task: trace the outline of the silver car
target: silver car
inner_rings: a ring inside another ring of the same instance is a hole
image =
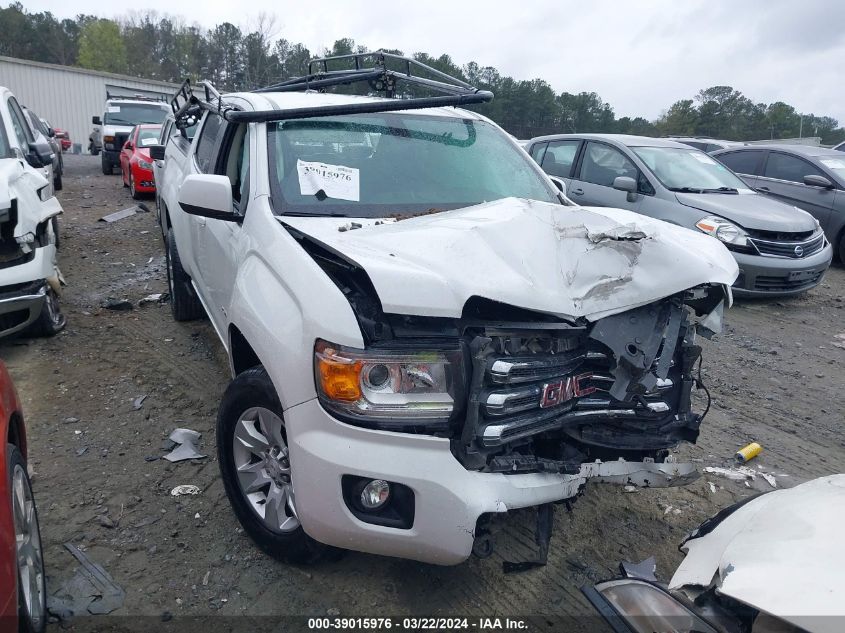
[[[845,265],[845,154],[834,149],[796,145],[767,144],[715,152],[713,156],[733,170],[751,187],[775,199],[803,209],[815,217],[821,225],[828,239],[837,251],[840,261]]]
[[[733,289],[738,296],[801,294],[820,282],[832,259],[832,250],[818,221],[806,212],[755,192],[729,169],[704,152],[674,141],[645,137],[603,134],[569,134],[534,138],[526,149],[548,174],[562,180],[570,198],[581,205],[618,207],[706,233],[723,242],[735,257],[741,271]]]

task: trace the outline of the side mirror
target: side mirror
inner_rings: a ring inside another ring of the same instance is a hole
[[[125,149],[129,149],[129,150],[133,149],[133,145],[132,145],[131,141],[126,141],[123,147]]]
[[[36,143],[30,143],[28,149],[25,159],[33,168],[40,168],[52,164],[53,156],[51,153],[46,153],[40,149]]]
[[[566,194],[566,183],[561,179],[555,176],[548,175],[549,178],[558,190],[565,196]]]
[[[157,144],[148,146],[152,160],[164,160],[165,156],[165,149],[166,149],[164,145]]]
[[[625,176],[615,177],[612,186],[613,188],[622,191],[627,192],[626,198],[628,202],[632,202],[636,201],[637,191],[637,183],[633,178]]]
[[[101,125],[101,118],[98,116],[93,116],[92,119],[92,123],[95,125]]]
[[[231,182],[227,176],[219,175],[193,174],[185,179],[179,191],[178,202],[184,212],[193,215],[226,221],[239,222],[243,221],[243,216],[234,213],[233,209],[232,190]]]
[[[55,138],[56,134],[55,131],[52,127],[48,127],[47,130],[48,137]]]
[[[812,174],[810,175],[804,175],[803,181],[805,185],[829,189],[833,188],[833,184],[830,180],[823,176]]]

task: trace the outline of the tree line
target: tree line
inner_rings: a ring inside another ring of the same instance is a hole
[[[338,39],[329,50],[311,51],[303,44],[277,37],[275,17],[262,13],[245,27],[225,22],[206,30],[177,16],[161,16],[154,12],[132,12],[116,20],[81,14],[72,19],[58,19],[50,12],[31,13],[17,2],[0,9],[0,55],[73,66],[177,83],[188,77],[193,80],[209,79],[222,91],[253,89],[306,73],[310,57],[368,51],[350,38]],[[757,140],[819,135],[825,145],[845,141],[845,131],[833,117],[800,112],[786,102],[756,103],[731,86],[714,86],[670,105],[655,121],[640,117],[617,117],[612,106],[594,92],[558,93],[543,79],[524,80],[502,75],[496,68],[473,62],[459,65],[447,53],[436,57],[424,52],[414,52],[415,59],[495,94],[493,102],[476,108],[520,139],[546,134],[595,132],[636,134],[651,136],[672,135],[705,136],[730,140]]]

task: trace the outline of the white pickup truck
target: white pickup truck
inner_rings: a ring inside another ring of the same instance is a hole
[[[66,320],[60,308],[61,276],[57,262],[57,217],[63,210],[53,191],[52,175],[45,177],[43,170],[50,160],[49,149],[42,151],[32,137],[23,110],[8,88],[0,87],[0,337],[30,329],[35,333],[50,336],[64,329]]]
[[[118,96],[107,93],[102,115],[96,115],[91,118],[95,128],[90,141],[89,150],[93,154],[101,152],[101,168],[103,174],[112,175],[114,166],[120,168],[120,153],[132,129],[138,124],[161,124],[169,112],[167,104],[158,99],[138,95],[130,96]]]
[[[448,106],[492,98],[456,81],[439,97],[385,99],[316,92],[307,88],[349,83],[358,72],[373,83],[415,79],[385,66],[393,58],[377,54],[373,67],[339,73],[325,68],[309,77],[259,91],[219,96],[206,84],[204,99],[185,86],[172,105],[180,126],[202,121],[192,142],[180,136],[152,149],[153,158],[164,156],[162,206],[173,317],[180,321],[208,315],[228,354],[233,378],[220,404],[216,440],[225,488],[238,519],[261,548],[284,560],[310,563],[332,546],[444,564],[491,552],[492,523],[511,509],[537,508],[538,543],[547,539],[552,504],[575,496],[588,479],[659,486],[680,484],[695,476],[693,465],[674,463],[670,450],[682,441],[696,441],[702,416],[691,407],[691,390],[698,385],[696,332],[717,333],[738,269],[728,250],[710,237],[622,210],[581,208],[568,201],[508,134],[482,115]]]

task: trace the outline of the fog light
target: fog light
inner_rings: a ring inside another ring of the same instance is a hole
[[[361,503],[364,509],[369,510],[375,510],[383,506],[388,500],[390,496],[390,487],[387,481],[381,480],[372,480],[364,487],[361,493]]]

